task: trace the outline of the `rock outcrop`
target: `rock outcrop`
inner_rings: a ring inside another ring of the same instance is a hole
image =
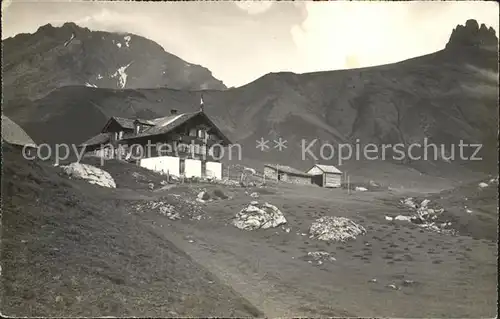
[[[459,48],[475,48],[483,46],[498,46],[498,39],[496,35],[495,30],[491,27],[487,28],[485,24],[481,24],[481,27],[476,20],[471,19],[466,21],[465,26],[459,25],[454,29],[446,46],[446,49]]]
[[[358,236],[366,234],[366,229],[362,226],[357,224],[351,220],[347,218],[343,217],[326,216],[318,219],[312,224],[309,231],[310,235],[310,238],[314,238],[325,241],[338,241],[343,242],[354,239]]]
[[[246,207],[237,213],[233,221],[233,225],[239,229],[248,230],[265,229],[277,227],[287,222],[282,212],[275,206],[268,203],[260,204],[254,200]]]
[[[111,188],[116,188],[116,184],[114,180],[109,173],[103,170],[98,168],[91,165],[74,162],[69,165],[64,166],[60,166],[66,174],[71,177],[85,180],[92,184],[100,185],[101,186]]]

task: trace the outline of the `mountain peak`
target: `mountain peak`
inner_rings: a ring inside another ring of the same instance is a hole
[[[78,85],[102,88],[125,89],[167,87],[182,90],[201,90],[205,89],[220,90],[227,89],[222,81],[215,78],[207,68],[186,61],[164,50],[162,46],[152,40],[130,33],[98,31],[91,31],[72,22],[56,25],[48,24],[41,26],[34,34],[19,34],[3,41],[4,59],[3,76],[15,79],[9,93],[3,95],[6,100],[18,96],[40,97],[61,86]],[[14,83],[26,83],[21,86]]]
[[[495,30],[491,27],[488,28],[484,23],[480,25],[475,19],[470,19],[466,21],[465,25],[459,25],[454,29],[446,46],[446,49],[461,48],[476,48],[484,46],[496,46],[498,43],[498,39]]]

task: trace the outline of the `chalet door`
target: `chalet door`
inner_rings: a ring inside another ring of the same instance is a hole
[[[323,174],[319,174],[321,175],[313,175],[311,181],[312,179],[312,183],[317,185],[322,186],[324,185],[323,176]]]

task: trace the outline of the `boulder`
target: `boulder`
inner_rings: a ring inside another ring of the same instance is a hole
[[[198,200],[199,199],[205,201],[209,200],[210,198],[209,194],[205,191],[203,191],[201,192],[197,195]]]
[[[395,217],[394,220],[403,221],[411,221],[411,217],[407,216],[399,215]]]
[[[351,220],[347,218],[343,217],[325,216],[318,219],[312,224],[309,230],[310,238],[314,238],[325,241],[337,241],[344,242],[356,238],[357,236],[366,234],[366,229],[362,226],[357,224]]]
[[[63,169],[64,173],[71,177],[85,180],[92,184],[100,185],[101,186],[111,188],[116,188],[116,184],[114,180],[109,173],[103,170],[98,168],[91,165],[75,162],[68,165],[62,166],[60,167]]]
[[[355,187],[355,191],[359,191],[363,192],[368,191],[368,189],[364,187]]]
[[[248,174],[254,175],[256,174],[256,170],[252,168],[248,167],[245,167],[244,170],[245,173]]]
[[[268,203],[260,204],[254,201],[246,207],[239,212],[238,212],[233,220],[233,225],[240,229],[247,230],[264,229],[277,227],[287,222],[282,212],[275,206]]]

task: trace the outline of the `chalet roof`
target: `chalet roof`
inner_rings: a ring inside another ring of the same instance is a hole
[[[324,172],[327,173],[342,174],[342,172],[334,166],[332,165],[328,165],[316,164],[312,167],[316,166],[317,167]]]
[[[97,135],[92,137],[86,141],[80,144],[79,146],[91,146],[104,144],[109,142],[110,138],[110,137],[109,133],[101,133]]]
[[[152,126],[156,125],[155,124],[152,120],[139,119],[135,119],[137,120],[134,120],[134,124],[136,122],[147,125]]]
[[[134,121],[136,120],[132,119],[125,118],[119,117],[113,117],[110,119],[114,119],[118,124],[124,128],[133,129],[134,129]]]
[[[169,132],[178,127],[192,118],[198,115],[203,115],[206,119],[222,138],[227,144],[231,144],[231,142],[210,119],[206,114],[201,111],[197,112],[185,113],[163,117],[150,120],[154,125],[146,130],[140,134],[130,137],[123,139],[123,141],[130,141],[144,137],[165,134]]]
[[[275,170],[277,169],[279,173],[280,172],[285,173],[293,175],[304,176],[308,177],[312,176],[312,175],[294,168],[289,166],[283,165],[269,164],[265,164],[265,167],[271,168]]]
[[[6,116],[2,115],[1,120],[2,127],[1,128],[1,136],[4,141],[11,144],[23,146],[25,145],[29,146],[36,147],[35,143],[27,133],[16,123]]]

